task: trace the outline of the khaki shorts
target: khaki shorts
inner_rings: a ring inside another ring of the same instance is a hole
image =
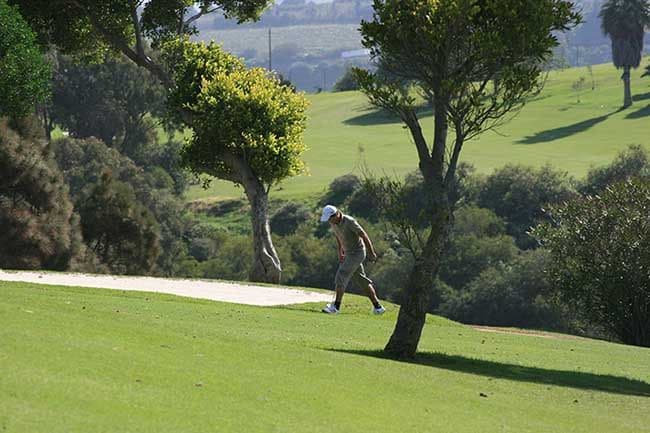
[[[357,286],[362,289],[367,289],[372,282],[366,275],[363,264],[366,256],[365,250],[360,252],[346,253],[343,263],[339,264],[335,279],[335,287],[345,289],[348,285],[351,279],[352,279]]]

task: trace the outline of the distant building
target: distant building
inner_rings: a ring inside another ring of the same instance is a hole
[[[370,49],[358,49],[360,50],[345,51],[341,53],[341,58],[344,59],[359,57],[369,57],[370,53]]]

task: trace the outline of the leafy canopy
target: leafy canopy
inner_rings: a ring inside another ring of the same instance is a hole
[[[646,346],[650,346],[650,251],[650,224],[648,218],[650,211],[650,184],[647,180],[633,179],[609,186],[597,196],[585,196],[552,208],[551,215],[554,222],[538,226],[533,233],[552,254],[550,273],[554,285],[566,301],[578,307],[591,321],[604,327],[626,343]]]
[[[49,89],[50,69],[44,60],[38,48],[35,35],[15,7],[9,6],[5,0],[0,0],[0,115],[11,115],[22,116],[28,113],[36,104],[45,100],[48,95]]]
[[[241,60],[222,50],[218,45],[194,43],[186,40],[175,40],[164,45],[164,58],[169,65],[174,65],[172,72],[176,85],[168,97],[173,113],[185,113],[183,120],[195,132],[182,152],[186,164],[196,172],[205,173],[237,183],[243,183],[242,172],[235,169],[230,161],[234,158],[245,163],[260,181],[269,186],[287,177],[298,174],[305,168],[300,156],[307,149],[301,138],[306,125],[306,113],[307,102],[303,94],[297,94],[260,68],[247,69]]]

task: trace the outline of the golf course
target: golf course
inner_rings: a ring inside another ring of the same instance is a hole
[[[473,164],[479,172],[488,174],[508,163],[518,163],[532,166],[552,165],[577,177],[583,176],[591,167],[608,164],[622,150],[632,144],[650,145],[650,128],[647,123],[650,112],[650,79],[640,77],[642,71],[638,70],[631,75],[635,106],[620,112],[623,94],[620,72],[610,63],[591,67],[579,67],[549,72],[544,90],[524,106],[522,110],[494,131],[488,131],[466,144],[460,160]],[[408,132],[398,118],[370,106],[365,95],[359,92],[309,94],[308,124],[304,138],[309,150],[303,155],[309,172],[285,181],[271,191],[271,196],[286,199],[301,199],[322,192],[333,179],[347,173],[363,175],[364,170],[376,175],[401,176],[417,168],[417,155]],[[188,200],[204,199],[214,200],[243,197],[243,191],[224,181],[214,181],[208,190],[196,185],[188,193]],[[422,109],[423,125],[433,131],[431,110]],[[574,84],[582,78],[584,82],[574,91]]]
[[[484,432],[642,433],[650,431],[650,349],[556,334],[497,329],[479,330],[434,316],[428,316],[417,357],[408,363],[383,358],[381,351],[395,324],[396,306],[387,303],[387,314],[372,317],[367,299],[348,294],[343,314],[333,317],[320,313],[321,303],[278,307],[256,307],[149,293],[0,282],[0,363],[3,373],[0,377],[0,431],[40,433],[111,432],[390,432],[399,431],[455,433]]]

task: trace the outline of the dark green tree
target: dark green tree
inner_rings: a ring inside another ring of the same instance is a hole
[[[567,29],[581,20],[572,2],[561,0],[505,0],[501,1],[443,0],[433,2],[416,0],[375,0],[373,21],[361,23],[361,31],[364,45],[375,59],[401,81],[383,80],[366,71],[357,70],[357,80],[373,104],[391,111],[400,117],[410,132],[415,145],[427,195],[423,212],[427,219],[428,235],[417,240],[418,251],[394,331],[385,349],[390,356],[410,357],[415,354],[424,324],[432,290],[452,224],[453,199],[456,189],[456,175],[460,154],[466,141],[503,122],[507,115],[522,106],[529,96],[539,91],[543,83],[542,70],[558,43],[554,32]],[[413,90],[420,90],[427,101],[432,101],[434,113],[433,127],[422,128],[417,112]],[[433,140],[429,144],[424,131],[434,130]],[[450,126],[454,133],[453,140],[446,140]],[[491,85],[497,76],[500,83],[496,88]]]
[[[650,219],[650,184],[647,180],[633,179],[612,185],[596,196],[584,196],[551,209],[552,223],[543,224],[534,230],[534,234],[553,255],[549,270],[553,284],[564,300],[583,313],[590,321],[605,328],[624,343],[650,347],[650,248]]]
[[[110,148],[101,141],[94,138],[82,139],[67,138],[54,141],[51,145],[53,152],[69,186],[72,197],[78,208],[89,185],[99,185],[103,173],[110,172],[113,180],[127,184],[133,189],[138,205],[146,207],[156,220],[160,233],[160,253],[157,257],[157,266],[153,269],[146,267],[140,269],[148,272],[165,275],[173,275],[178,265],[177,261],[186,254],[183,237],[187,222],[184,213],[183,202],[170,190],[169,177],[166,173],[157,175],[138,166],[129,158],[120,154],[116,149]]]
[[[66,270],[80,251],[81,245],[81,237],[78,224],[78,218],[73,212],[73,206],[68,194],[68,188],[52,156],[39,135],[40,129],[33,118],[23,118],[12,125],[7,118],[0,118],[0,228],[0,268],[41,269]]]
[[[109,146],[114,147],[129,156],[136,154],[138,150],[155,139],[155,125],[148,116],[160,117],[163,113],[166,96],[162,87],[151,75],[128,60],[115,56],[107,56],[101,63],[85,64],[65,56],[58,56],[57,67],[54,74],[51,113],[53,120],[77,138],[97,137]]]
[[[20,14],[17,8],[8,5],[6,0],[0,0],[0,116],[6,115],[23,116],[35,108],[36,104],[44,101],[49,93],[50,67],[45,61],[40,51],[33,32]]]
[[[578,190],[583,194],[594,195],[598,194],[606,189],[609,185],[638,177],[650,178],[650,156],[645,148],[639,145],[631,145],[625,150],[619,153],[615,159],[611,164],[601,167],[595,167],[590,170],[578,186]]]
[[[642,56],[645,32],[645,27],[650,25],[650,0],[607,0],[602,6],[600,14],[602,32],[611,38],[613,61],[614,65],[624,71],[621,77],[624,83],[624,109],[633,104],[630,80],[630,69],[639,67]]]
[[[118,273],[136,274],[151,271],[160,252],[159,239],[159,229],[152,214],[138,202],[132,187],[126,183],[114,180],[109,172],[105,172],[97,183],[89,185],[80,198],[78,204],[84,240],[100,259],[110,267],[111,271]]]
[[[528,235],[528,231],[545,217],[544,208],[549,205],[559,203],[568,199],[574,194],[574,188],[571,179],[566,172],[559,171],[548,165],[540,168],[509,164],[497,170],[487,177],[480,187],[477,196],[477,204],[481,207],[490,209],[507,222],[507,233],[515,238],[518,246],[523,249],[535,248],[538,243]]]

